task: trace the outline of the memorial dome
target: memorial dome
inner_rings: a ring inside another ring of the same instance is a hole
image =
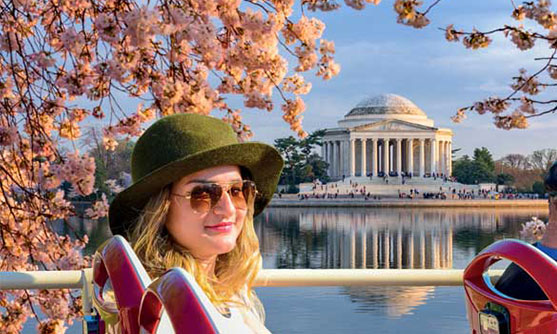
[[[345,117],[369,115],[404,115],[427,116],[423,111],[412,102],[406,98],[395,94],[382,94],[376,96],[364,99],[353,108]]]

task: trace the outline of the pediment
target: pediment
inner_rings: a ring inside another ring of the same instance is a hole
[[[350,129],[352,131],[408,131],[433,131],[438,129],[436,128],[422,125],[404,121],[400,120],[384,120],[376,122],[370,123],[357,126]]]

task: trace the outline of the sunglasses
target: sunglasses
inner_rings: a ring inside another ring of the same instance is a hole
[[[183,195],[181,194],[172,193],[172,195],[184,198],[189,199],[191,208],[197,213],[206,213],[213,209],[219,201],[224,193],[224,192],[228,192],[230,198],[235,208],[241,210],[246,210],[248,205],[257,194],[255,182],[248,180],[225,183],[217,183],[197,181],[194,183],[201,183],[195,186],[192,190]]]

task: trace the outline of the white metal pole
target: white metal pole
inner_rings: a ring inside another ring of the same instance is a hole
[[[462,286],[463,269],[320,269],[266,269],[261,271],[256,279],[255,286],[264,287],[309,286],[344,286],[363,285],[386,286]],[[25,289],[82,289],[84,284],[91,285],[92,269],[86,269],[79,271],[47,271],[25,272],[0,272],[0,290]],[[490,276],[496,278],[502,274],[502,270],[491,270]],[[88,289],[86,293],[91,294]]]
[[[90,269],[84,269],[83,271],[79,270],[71,271],[40,271],[18,272],[0,272],[0,290],[23,289],[81,289],[83,284],[83,272],[93,271]],[[92,277],[90,273],[88,277]]]
[[[255,282],[255,286],[262,287],[312,286],[354,286],[358,285],[389,286],[463,286],[463,270],[461,269],[384,269],[267,269],[261,271]],[[503,270],[493,270],[489,272],[491,277],[495,279],[502,274]]]

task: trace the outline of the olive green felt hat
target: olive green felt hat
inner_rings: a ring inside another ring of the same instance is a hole
[[[276,188],[283,165],[283,159],[275,148],[264,143],[250,142],[240,143],[232,127],[221,120],[213,117],[194,114],[178,114],[162,118],[149,127],[138,140],[133,151],[131,161],[132,185],[118,194],[111,204],[109,210],[109,223],[113,234],[126,235],[149,199],[164,187],[185,176],[201,170],[217,166],[234,165],[246,168],[251,173],[251,177],[256,184],[258,194],[255,200],[255,215],[259,214],[270,201]]]

